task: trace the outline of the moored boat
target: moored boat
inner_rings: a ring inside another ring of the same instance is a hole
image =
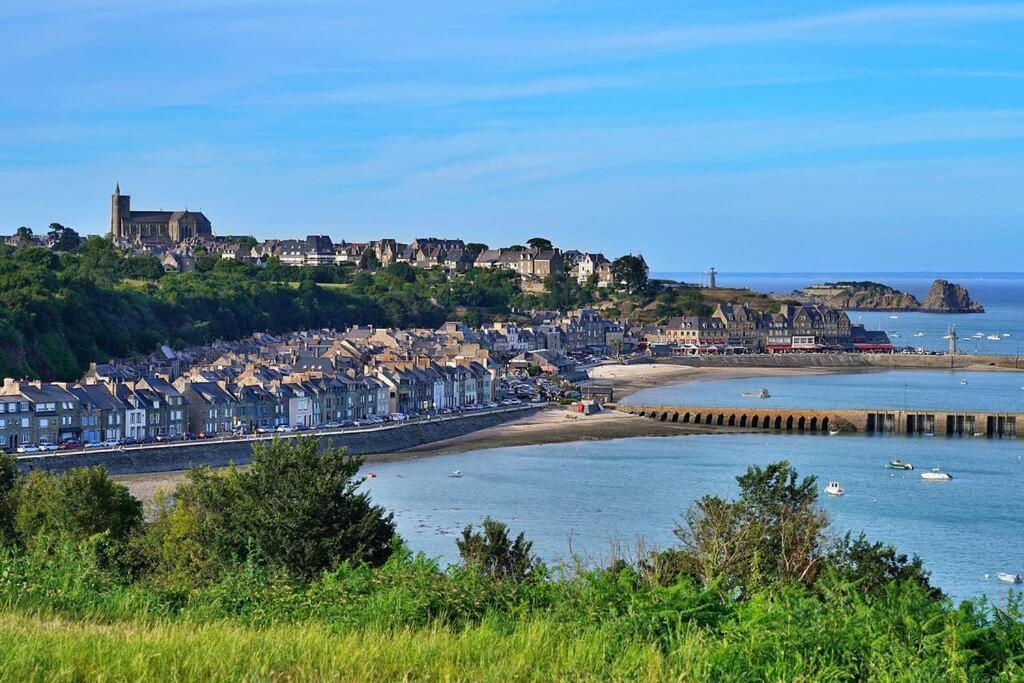
[[[996,575],[999,580],[1011,583],[1020,583],[1024,582],[1024,579],[1020,575],[1007,572],[998,572]]]
[[[836,496],[840,496],[844,495],[845,491],[838,481],[830,481],[825,488],[825,493],[829,495]]]
[[[921,473],[921,479],[928,481],[948,481],[952,479],[952,476],[938,468],[934,468],[926,472]]]
[[[912,470],[914,469],[912,464],[898,459],[893,459],[888,462],[887,467],[891,469],[906,470]]]
[[[460,470],[454,470],[450,473],[449,477],[454,478],[458,478],[462,476]]]
[[[840,434],[840,430],[838,429],[831,429],[830,428],[829,433],[830,436],[834,436]]]

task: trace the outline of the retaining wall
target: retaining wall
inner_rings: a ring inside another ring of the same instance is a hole
[[[193,441],[154,445],[122,450],[87,451],[70,454],[59,453],[19,456],[18,463],[23,470],[42,469],[60,472],[75,467],[102,465],[112,474],[129,474],[187,469],[198,465],[225,466],[230,463],[245,464],[251,462],[251,447],[254,442],[268,441],[275,437],[269,435],[253,439],[217,441]],[[284,439],[315,435],[324,446],[346,446],[351,454],[392,453],[425,444],[460,436],[516,419],[540,409],[536,406],[522,406],[512,409],[389,426],[372,429],[321,434],[313,433],[278,435]]]

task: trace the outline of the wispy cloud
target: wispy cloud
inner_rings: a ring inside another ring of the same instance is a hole
[[[603,35],[578,44],[604,48],[684,48],[691,49],[740,44],[782,41],[798,38],[826,39],[842,35],[861,38],[866,37],[865,28],[877,32],[880,28],[890,35],[893,30],[904,31],[910,27],[918,26],[958,24],[966,22],[1024,21],[1024,3],[972,3],[968,4],[912,4],[881,6],[804,16],[795,16],[744,23],[692,25],[663,30],[628,32],[612,35]]]

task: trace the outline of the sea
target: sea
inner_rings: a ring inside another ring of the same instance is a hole
[[[569,443],[490,449],[365,467],[378,475],[364,483],[374,501],[395,512],[399,532],[412,548],[447,563],[458,561],[455,539],[465,525],[494,516],[533,541],[535,553],[552,564],[578,559],[593,565],[636,556],[638,547],[669,547],[675,542],[673,531],[694,501],[705,495],[735,496],[736,478],[750,466],[788,459],[802,475],[814,475],[822,489],[829,480],[841,481],[847,493],[838,499],[822,494],[820,504],[831,514],[833,534],[861,533],[923,558],[935,584],[956,600],[984,597],[996,603],[1005,602],[1010,585],[995,579],[998,571],[1024,574],[1024,440],[883,435],[717,434]],[[644,390],[626,399],[634,403],[765,407],[900,408],[1024,411],[1024,372],[880,371],[691,382]],[[787,292],[818,282],[840,280],[875,280],[923,297],[937,276],[962,284],[987,308],[985,314],[957,315],[863,313],[862,323],[895,332],[925,349],[944,350],[942,336],[952,323],[963,337],[979,331],[1000,336],[1000,341],[971,342],[970,353],[1015,353],[1018,342],[1024,341],[1024,273],[892,273],[724,274],[717,280],[723,286]],[[937,466],[953,475],[953,481],[931,484],[920,479],[920,471]],[[914,472],[890,471],[884,465],[893,457],[914,463]],[[745,398],[742,393],[768,388],[771,399]],[[696,273],[664,273],[656,275],[696,282]]]
[[[757,292],[787,294],[817,283],[840,281],[869,281],[878,282],[912,294],[922,302],[935,279],[943,278],[965,287],[974,301],[982,304],[986,312],[978,314],[940,314],[893,312],[850,312],[851,321],[863,325],[869,330],[886,330],[895,346],[923,349],[927,351],[946,351],[948,343],[943,337],[953,325],[959,338],[959,351],[969,354],[1020,355],[1024,341],[1024,273],[924,273],[853,272],[849,273],[717,273],[717,284],[721,287],[748,288]],[[696,283],[706,281],[706,274],[693,272],[652,272],[653,277]],[[999,340],[990,340],[988,336],[997,336]]]

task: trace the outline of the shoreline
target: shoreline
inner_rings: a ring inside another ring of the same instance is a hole
[[[363,454],[365,464],[396,462],[477,450],[508,447],[658,436],[676,436],[719,432],[715,427],[654,422],[644,418],[608,409],[593,415],[582,415],[560,406],[552,406],[521,418],[459,436],[398,451]],[[643,389],[693,381],[815,374],[834,374],[838,372],[871,372],[875,370],[859,368],[699,368],[687,366],[654,364],[608,365],[593,368],[596,384],[613,387],[618,401]],[[187,470],[166,470],[157,472],[117,475],[113,478],[127,486],[133,495],[145,501],[151,499],[157,491],[171,489],[186,476]]]
[[[362,455],[366,464],[396,462],[480,450],[498,448],[658,436],[679,436],[723,432],[715,426],[655,422],[645,418],[609,409],[593,415],[582,415],[560,406],[551,406],[521,418],[458,436],[397,451]],[[862,374],[901,369],[937,370],[938,368],[892,368],[875,366],[748,367],[692,366],[675,363],[604,364],[591,369],[592,379],[582,384],[584,395],[588,385],[612,387],[617,403],[645,389],[701,381],[831,374]],[[128,486],[133,495],[147,501],[159,490],[172,488],[185,477],[187,470],[167,470],[155,472],[119,475],[113,477]],[[974,371],[1012,371],[1012,369],[978,364],[967,368],[957,368],[951,372]],[[729,428],[728,433],[736,433],[737,429]]]

